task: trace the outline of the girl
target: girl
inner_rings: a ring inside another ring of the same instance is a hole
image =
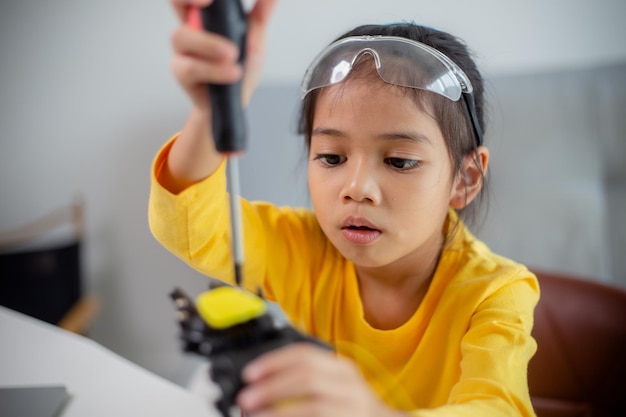
[[[241,408],[255,416],[349,416],[533,416],[525,372],[536,345],[530,334],[538,290],[536,279],[525,267],[493,253],[470,233],[457,213],[466,211],[483,190],[490,152],[482,144],[483,118],[482,80],[464,45],[449,34],[413,24],[361,26],[342,36],[315,59],[304,77],[301,128],[308,147],[308,182],[314,210],[277,207],[267,203],[241,200],[245,243],[244,285],[253,291],[261,287],[269,300],[278,302],[294,325],[334,346],[335,354],[307,345],[295,345],[273,351],[252,362],[242,373],[247,385],[237,398]],[[233,283],[224,159],[213,147],[206,83],[232,82],[244,76],[245,101],[249,100],[258,73],[265,29],[275,0],[259,0],[249,16],[248,59],[245,72],[235,64],[238,51],[229,41],[212,34],[193,31],[184,24],[184,9],[189,0],[172,0],[182,22],[173,37],[173,71],[194,105],[183,131],[170,140],[158,154],[154,166],[149,218],[154,236],[171,251],[204,274]],[[196,6],[205,6],[211,0],[196,0]]]

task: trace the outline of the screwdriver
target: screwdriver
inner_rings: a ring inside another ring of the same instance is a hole
[[[234,266],[235,283],[240,287],[243,281],[242,270],[244,257],[243,252],[243,236],[239,198],[240,192],[238,158],[245,151],[247,140],[247,133],[242,104],[242,80],[229,84],[209,84],[208,88],[212,112],[212,129],[216,150],[227,157],[229,203],[231,219],[231,237]],[[209,31],[223,36],[231,40],[239,47],[240,55],[238,59],[238,64],[243,65],[245,58],[245,46],[247,31],[247,23],[246,14],[240,0],[214,0],[210,5],[201,8],[190,6],[187,17],[187,21],[190,26],[196,29]]]

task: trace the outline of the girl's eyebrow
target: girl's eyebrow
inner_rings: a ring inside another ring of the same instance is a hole
[[[400,131],[396,132],[383,133],[377,136],[382,139],[404,141],[408,141],[418,143],[426,143],[431,144],[431,140],[425,135],[421,133],[415,132]]]
[[[416,132],[402,131],[392,132],[382,133],[376,136],[381,139],[396,141],[408,141],[416,143],[426,143],[431,144],[431,140],[424,134]],[[340,138],[347,137],[347,134],[339,130],[326,127],[319,127],[312,130],[311,136],[330,136]]]
[[[313,128],[311,136],[329,136],[342,137],[346,137],[347,135],[341,131],[336,129],[324,127],[319,127],[314,129]]]

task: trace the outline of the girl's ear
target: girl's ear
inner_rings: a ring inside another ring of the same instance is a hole
[[[487,172],[489,159],[489,150],[483,146],[479,146],[473,154],[468,155],[464,157],[460,171],[455,179],[451,192],[450,206],[455,209],[462,209],[471,203],[478,194],[483,185],[483,179]]]

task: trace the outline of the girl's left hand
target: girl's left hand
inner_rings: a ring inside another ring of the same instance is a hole
[[[362,417],[405,416],[406,414],[390,409],[381,401],[362,376],[356,365],[347,359],[339,357],[334,353],[309,344],[298,343],[269,352],[251,362],[243,371],[243,378],[247,385],[237,397],[240,408],[255,417],[314,417],[318,416],[349,417],[357,416]]]

